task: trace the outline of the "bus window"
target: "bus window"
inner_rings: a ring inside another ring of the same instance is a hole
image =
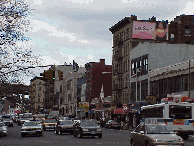
[[[169,118],[174,118],[178,119],[176,118],[181,119],[192,119],[192,111],[191,106],[186,106],[174,105],[170,105],[169,108],[170,109],[169,112]]]

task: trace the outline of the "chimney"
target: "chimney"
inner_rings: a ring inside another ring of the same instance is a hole
[[[104,64],[105,66],[105,59],[100,59],[100,64]]]

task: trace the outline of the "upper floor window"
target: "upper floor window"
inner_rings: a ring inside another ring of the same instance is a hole
[[[190,33],[190,27],[191,26],[187,25],[185,27],[185,36],[191,36]]]

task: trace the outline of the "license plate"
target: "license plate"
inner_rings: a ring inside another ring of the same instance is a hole
[[[34,134],[34,132],[30,132],[29,134]]]
[[[95,134],[95,131],[92,131],[91,134]]]

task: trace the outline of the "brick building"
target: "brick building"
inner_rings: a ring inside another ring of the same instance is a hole
[[[90,104],[92,101],[92,99],[97,98],[99,98],[101,90],[102,84],[104,87],[104,95],[105,97],[113,95],[112,94],[112,65],[105,65],[105,59],[100,59],[100,62],[90,62],[86,64],[85,63],[86,73],[86,97]]]
[[[194,45],[194,15],[181,15],[174,18],[174,20],[170,22],[169,27],[169,32],[168,30],[169,36],[169,43],[174,43],[174,44],[178,43],[183,44],[189,44]]]

